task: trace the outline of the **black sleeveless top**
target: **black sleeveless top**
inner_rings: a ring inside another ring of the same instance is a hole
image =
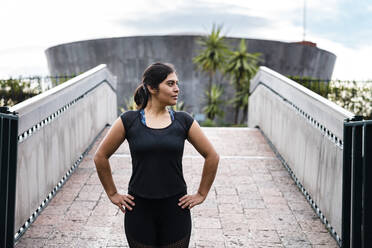
[[[141,197],[151,199],[159,199],[169,197],[183,192],[187,192],[187,186],[183,176],[182,163],[182,159],[184,147],[184,143],[194,119],[188,113],[181,111],[173,111],[173,122],[166,127],[157,129],[148,127],[142,122],[140,110],[123,112],[120,116],[124,126],[131,154],[132,162],[132,174],[129,182],[128,193],[132,193]]]

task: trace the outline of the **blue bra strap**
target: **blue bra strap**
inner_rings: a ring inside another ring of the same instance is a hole
[[[145,116],[144,109],[141,109],[140,111],[141,117],[141,121],[145,126],[146,124],[146,120]]]
[[[174,110],[171,108],[167,110],[169,111],[171,118],[171,120],[174,121]]]
[[[146,119],[144,111],[144,109],[141,109],[140,111],[141,117],[141,121],[145,126],[146,124]],[[174,120],[174,110],[172,108],[168,109],[169,112],[171,117],[172,123]]]

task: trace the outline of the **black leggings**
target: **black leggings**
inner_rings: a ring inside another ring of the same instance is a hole
[[[168,248],[187,248],[189,244],[191,232],[191,219],[190,210],[186,208],[184,209],[178,206],[179,200],[182,196],[186,195],[186,192],[168,198],[162,199],[146,199],[130,193],[134,198],[135,205],[132,210],[126,209],[124,223],[125,231],[128,243],[131,248],[153,248],[157,247]]]

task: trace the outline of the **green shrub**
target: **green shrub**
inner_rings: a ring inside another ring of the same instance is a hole
[[[199,125],[203,126],[201,127],[215,127],[217,126],[215,122],[212,120],[208,118],[207,119]]]
[[[372,119],[372,81],[359,82],[355,81],[327,80],[314,79],[309,77],[289,76],[289,78],[295,81],[303,86],[324,97],[330,100],[340,106],[357,115],[361,115],[366,119]]]
[[[22,79],[15,79],[9,78],[11,79],[4,80],[0,80],[0,106],[12,106],[16,104],[34,96],[40,93],[41,92],[41,88],[39,87],[31,88],[31,83],[23,81]]]
[[[363,116],[366,119],[372,119],[372,82],[341,81],[332,81],[330,85],[330,92],[327,97],[330,100],[334,102],[338,105],[344,108],[357,115]]]

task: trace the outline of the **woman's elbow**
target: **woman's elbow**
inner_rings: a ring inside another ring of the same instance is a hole
[[[105,158],[107,157],[102,154],[98,152],[97,151],[94,155],[94,156],[93,160],[97,168],[98,167],[99,167],[100,164],[102,164],[102,160],[107,159]]]
[[[208,159],[215,161],[215,164],[218,165],[220,157],[218,153],[214,152],[210,154],[207,156],[207,160]]]

